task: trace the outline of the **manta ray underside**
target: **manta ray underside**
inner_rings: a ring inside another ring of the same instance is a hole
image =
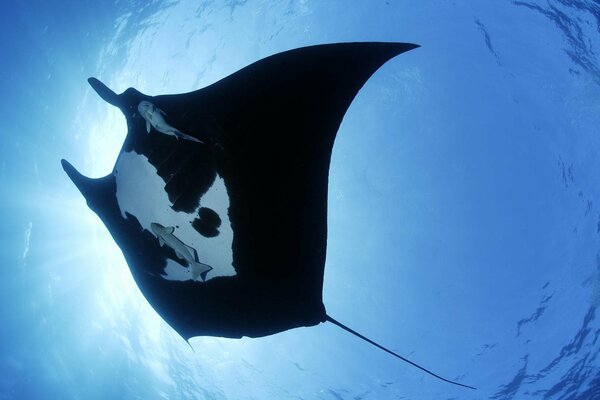
[[[380,66],[393,57],[419,46],[403,43],[342,43],[307,47],[284,52],[260,60],[205,88],[185,94],[149,96],[131,88],[118,95],[93,77],[88,82],[104,100],[121,109],[127,121],[128,132],[112,173],[98,180],[85,177],[66,161],[62,161],[64,169],[86,199],[89,206],[102,220],[121,249],[140,290],[156,311],[186,340],[194,336],[259,337],[302,326],[311,326],[328,320],[388,351],[329,317],[322,302],[322,291],[327,239],[327,189],[330,158],[335,137],[346,110],[361,87]]]

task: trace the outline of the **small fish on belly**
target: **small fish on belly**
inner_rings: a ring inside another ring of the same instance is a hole
[[[176,128],[172,126],[165,120],[166,114],[164,111],[157,107],[153,103],[146,101],[141,101],[138,105],[138,110],[143,119],[146,121],[146,129],[149,134],[152,128],[159,132],[167,135],[174,136],[178,139],[181,138],[200,143],[205,143],[194,137],[180,131]]]
[[[201,278],[203,282],[206,280],[206,276],[213,268],[210,266],[199,261],[196,249],[183,243],[178,237],[173,234],[175,229],[174,227],[165,227],[158,223],[151,223],[151,231],[157,236],[160,246],[166,245],[174,251],[177,257],[186,261],[191,270],[193,280],[195,281]]]

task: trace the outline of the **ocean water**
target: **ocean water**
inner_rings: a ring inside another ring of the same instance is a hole
[[[538,0],[520,1],[308,1],[188,1],[46,2],[36,1],[6,3],[0,12],[0,178],[2,183],[0,237],[0,399],[497,399],[600,399],[600,314],[600,98],[600,6],[597,1]],[[443,383],[327,323],[257,339],[193,338],[189,346],[152,309],[136,286],[118,247],[61,168],[60,158],[67,158],[87,176],[99,177],[110,173],[128,128],[121,113],[100,99],[85,80],[95,75],[118,93],[131,86],[151,95],[186,92],[210,84],[263,57],[300,46],[347,41],[394,41],[418,43],[423,47],[390,60],[366,83],[346,113],[335,143],[330,172],[328,248],[323,295],[328,314],[378,342],[445,377],[478,387],[477,392]]]

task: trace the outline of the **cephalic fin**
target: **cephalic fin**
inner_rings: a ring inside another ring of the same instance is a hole
[[[107,190],[106,184],[110,184],[111,179],[113,179],[112,174],[110,174],[102,178],[90,178],[82,174],[72,165],[64,159],[62,159],[61,164],[64,170],[86,200],[88,206],[94,209],[96,200],[98,196],[104,196],[104,191]]]
[[[151,125],[149,121],[146,121],[146,127],[147,133],[150,133],[151,129]]]
[[[102,82],[95,78],[92,77],[87,80],[90,85],[102,99],[111,104],[117,107],[120,107],[122,102],[119,96]]]

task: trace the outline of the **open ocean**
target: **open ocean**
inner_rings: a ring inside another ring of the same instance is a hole
[[[596,0],[450,1],[402,0],[63,1],[6,1],[0,15],[0,399],[226,399],[421,400],[600,399],[600,86],[600,3]],[[98,178],[111,172],[128,129],[121,113],[98,97],[85,80],[96,76],[119,94],[130,86],[150,95],[185,92],[205,87],[255,61],[289,49],[317,44],[360,41],[411,42],[422,47],[391,59],[365,83],[345,115],[334,146],[329,177],[328,238],[323,297],[328,314],[392,350],[449,379],[477,387],[476,392],[442,382],[327,323],[256,339],[192,338],[189,346],[152,308],[140,292],[116,243],[64,172],[59,161],[65,157],[85,175]]]

